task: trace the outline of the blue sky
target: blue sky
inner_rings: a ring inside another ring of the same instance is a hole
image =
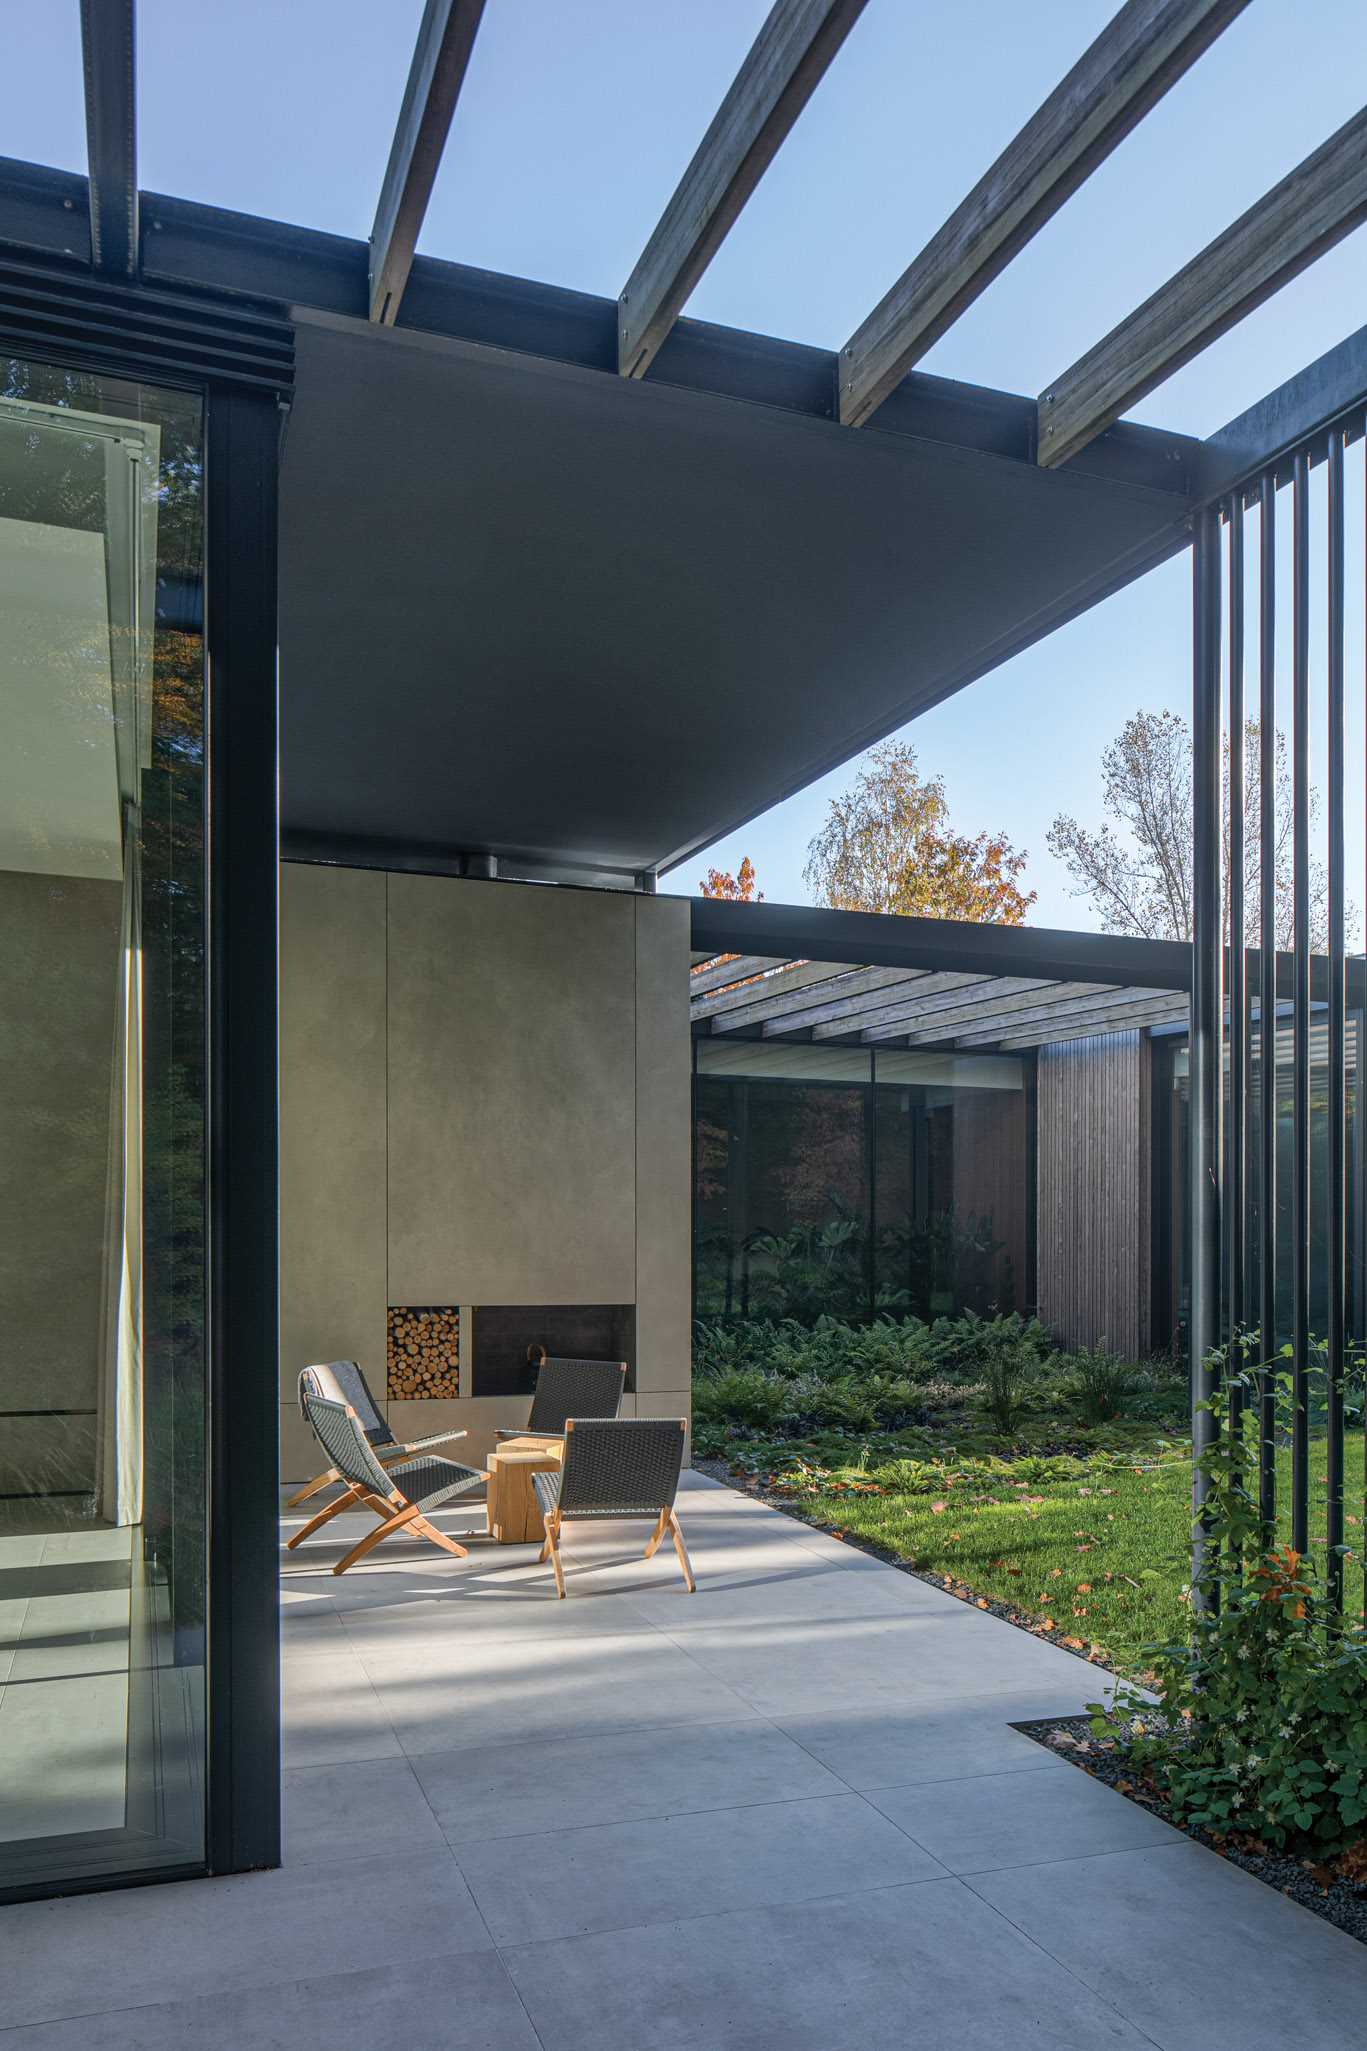
[[[837,347],[1108,18],[1117,1],[873,0],[688,307],[696,316]],[[768,8],[766,0],[699,0],[624,10],[618,0],[490,0],[420,246],[435,255],[615,296]],[[1032,395],[1367,101],[1367,15],[1360,0],[1257,0],[924,361],[934,372]],[[139,0],[140,175],[143,186],[361,237],[368,232],[422,3],[418,0]],[[1189,691],[1188,572],[1184,561],[1167,566],[908,728],[927,771],[944,772],[956,826],[1004,830],[1028,850],[1039,924],[1091,924],[1043,844],[1057,810],[1099,820],[1099,752],[1136,708],[1185,707]],[[1134,417],[1202,436],[1364,322],[1364,229],[1136,408]],[[5,154],[84,169],[77,0],[50,0],[10,12],[0,96]],[[749,851],[771,899],[802,900],[805,847],[848,769],[798,795],[673,878],[690,889],[710,858],[732,868]],[[1362,874],[1360,812],[1353,814],[1350,873]]]

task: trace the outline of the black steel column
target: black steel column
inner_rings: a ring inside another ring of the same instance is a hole
[[[1260,1516],[1270,1526],[1275,1516],[1275,1363],[1277,1356],[1277,995],[1276,787],[1277,731],[1275,630],[1276,485],[1270,472],[1261,481],[1260,524],[1259,658],[1260,956],[1259,1000],[1260,1040],[1259,1314],[1261,1375],[1259,1488]]]
[[[1330,432],[1328,451],[1328,576],[1327,687],[1328,709],[1328,923],[1329,971],[1327,1041],[1328,1190],[1327,1195],[1327,1584],[1334,1608],[1343,1608],[1344,1481],[1344,1416],[1343,1393],[1347,1262],[1346,1125],[1344,734],[1344,452],[1342,431],[1336,428]]]
[[[1190,1164],[1191,1370],[1193,1450],[1197,1456],[1211,1444],[1219,1428],[1213,1412],[1204,1406],[1215,1397],[1219,1377],[1211,1359],[1220,1342],[1222,1031],[1220,579],[1220,538],[1217,512],[1208,508],[1197,515],[1193,556],[1193,849],[1192,978],[1190,1017]],[[1210,1581],[1204,1514],[1208,1486],[1193,1466],[1193,1603],[1197,1610],[1212,1607],[1217,1595]]]
[[[269,393],[212,389],[207,406],[206,632],[209,716],[209,1212],[211,1224],[209,1357],[211,1362],[208,1863],[216,1873],[276,1865],[280,1857],[280,1728],[278,1630],[278,896],[276,558],[279,409]]]
[[[1306,453],[1296,455],[1293,468],[1293,797],[1293,1020],[1292,1321],[1293,1325],[1292,1544],[1300,1552],[1308,1550],[1308,1446],[1310,1238],[1310,1015],[1309,836],[1309,467]]]
[[[1240,1370],[1245,1362],[1241,1335],[1248,1321],[1245,1254],[1247,1225],[1246,1175],[1248,1047],[1245,935],[1244,702],[1244,516],[1242,494],[1236,494],[1228,511],[1229,545],[1228,633],[1229,663],[1229,867],[1228,890],[1229,931],[1228,982],[1229,1044],[1229,1100],[1226,1143],[1227,1290],[1232,1367]],[[1242,1387],[1232,1382],[1229,1399],[1230,1429],[1239,1430],[1243,1404]]]

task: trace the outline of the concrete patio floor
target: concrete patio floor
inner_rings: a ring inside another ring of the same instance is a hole
[[[1008,1728],[1013,1719],[1079,1710],[1101,1676],[1060,1651],[707,1480],[689,1476],[679,1507],[699,1582],[690,1599],[667,1551],[643,1563],[644,1526],[576,1527],[566,1543],[570,1599],[558,1604],[532,1550],[477,1544],[465,1562],[391,1542],[341,1581],[327,1569],[366,1521],[345,1519],[284,1563],[286,1861],[281,1871],[0,1909],[0,2051],[267,2051],[386,2040],[438,2051],[837,2051],[886,2043],[955,2051],[1033,2043],[1054,2051],[1157,2045],[1165,2051],[1334,2051],[1357,2038],[1367,1985],[1367,1950]],[[479,1529],[478,1505],[440,1519],[457,1534]]]

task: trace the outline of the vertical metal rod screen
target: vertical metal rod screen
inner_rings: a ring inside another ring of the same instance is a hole
[[[1367,682],[1360,653],[1350,677],[1347,646],[1346,450],[1365,436],[1361,412],[1196,516],[1193,555],[1193,766],[1190,1231],[1193,1406],[1212,1401],[1217,1391],[1212,1358],[1223,1347],[1234,1367],[1259,1363],[1256,1417],[1260,1514],[1300,1551],[1323,1547],[1326,1585],[1336,1608],[1345,1603],[1344,1540],[1367,1528],[1367,1504],[1345,1510],[1346,1387],[1353,1373],[1360,1388],[1367,1284],[1364,1274],[1362,1031],[1367,981],[1360,939],[1347,955],[1348,925],[1367,916],[1367,865],[1362,906],[1349,906],[1346,820],[1367,811],[1367,748],[1349,765],[1349,719],[1362,731]],[[1209,1603],[1202,1486],[1194,1485],[1194,1592]],[[1213,1411],[1193,1407],[1197,1452],[1221,1426]],[[1244,1429],[1243,1392],[1230,1389],[1229,1429]],[[1277,1376],[1289,1368],[1290,1416],[1278,1415]],[[1367,545],[1350,575],[1367,592]],[[1351,1270],[1349,1222],[1356,1203]]]

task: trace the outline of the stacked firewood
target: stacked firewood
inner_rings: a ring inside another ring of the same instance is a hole
[[[388,1313],[387,1350],[387,1395],[390,1400],[411,1400],[429,1398],[453,1398],[459,1395],[459,1313],[457,1308],[390,1306]]]

